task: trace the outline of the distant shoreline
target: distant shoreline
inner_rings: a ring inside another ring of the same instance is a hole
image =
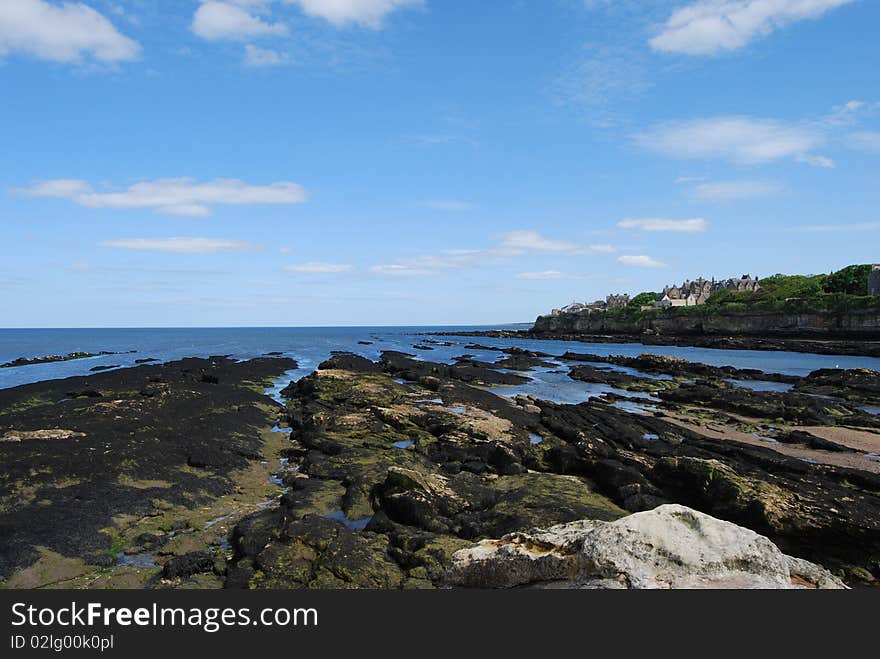
[[[547,333],[530,330],[493,330],[482,332],[451,332],[435,333],[434,336],[460,336],[565,341],[585,343],[626,343],[661,346],[699,347],[712,349],[773,351],[833,355],[880,357],[880,340],[828,338],[778,337],[743,335],[692,335],[619,334]]]

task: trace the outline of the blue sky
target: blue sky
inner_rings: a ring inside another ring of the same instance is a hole
[[[84,0],[4,0],[0,13],[0,326],[127,326],[460,324],[528,321],[551,308],[612,293],[656,290],[684,278],[826,272],[851,263],[880,261],[880,78],[879,3],[872,0],[497,0],[479,3],[460,0]]]

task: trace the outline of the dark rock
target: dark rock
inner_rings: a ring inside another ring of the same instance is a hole
[[[187,578],[196,574],[213,571],[214,565],[214,558],[211,553],[204,551],[196,551],[177,557],[172,558],[163,568],[163,578],[170,579]]]

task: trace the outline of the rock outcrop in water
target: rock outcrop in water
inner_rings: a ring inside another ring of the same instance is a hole
[[[29,358],[27,357],[21,357],[6,363],[0,364],[0,368],[8,368],[49,363],[68,361],[90,358],[94,357],[125,354],[132,354],[137,351],[120,352],[102,351],[97,353],[81,352],[75,352],[64,355],[53,355]]]
[[[783,554],[770,540],[747,529],[679,505],[665,505],[651,511],[639,513],[611,522],[585,520],[530,532],[510,534],[498,540],[485,540],[475,547],[457,552],[447,576],[452,586],[478,588],[508,588],[522,586],[553,588],[619,589],[782,589],[805,588],[840,589],[847,587],[841,581],[819,566]]]
[[[845,314],[829,311],[821,311],[794,313],[777,311],[754,311],[736,312],[717,311],[702,313],[682,313],[677,310],[649,314],[635,321],[631,321],[608,314],[562,314],[555,316],[540,316],[531,331],[536,334],[591,334],[636,335],[647,333],[669,336],[752,336],[766,338],[818,338],[833,339],[860,338],[877,341],[880,337],[880,309],[876,308],[857,309]]]

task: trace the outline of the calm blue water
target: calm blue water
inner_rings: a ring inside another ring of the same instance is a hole
[[[465,352],[480,360],[493,362],[506,356],[495,351],[465,350],[463,346],[472,343],[501,347],[517,346],[558,356],[568,351],[583,353],[636,356],[643,353],[668,355],[719,366],[723,365],[803,376],[819,368],[868,368],[880,371],[880,358],[820,355],[774,352],[717,350],[702,348],[651,346],[636,344],[590,344],[570,342],[459,337],[424,337],[425,332],[488,328],[411,327],[387,328],[238,328],[122,329],[0,329],[0,364],[18,358],[84,351],[88,352],[137,350],[135,354],[112,355],[73,361],[0,369],[0,389],[37,381],[89,374],[91,367],[102,365],[133,366],[136,359],[154,358],[167,361],[193,356],[229,355],[238,359],[249,359],[271,352],[280,352],[296,360],[301,367],[278,382],[279,390],[289,381],[308,374],[334,351],[350,351],[376,360],[383,350],[399,350],[413,354],[419,359],[448,363]],[[564,373],[554,374],[542,369],[529,375],[537,378],[533,384],[517,388],[520,393],[528,393],[552,399],[547,393],[559,387],[567,387],[563,399],[584,401],[585,383],[574,383]],[[413,350],[413,344],[423,344],[426,338],[454,343],[450,347],[435,345],[433,351]],[[360,345],[358,341],[370,341],[373,345]],[[567,373],[566,365],[559,368]]]

